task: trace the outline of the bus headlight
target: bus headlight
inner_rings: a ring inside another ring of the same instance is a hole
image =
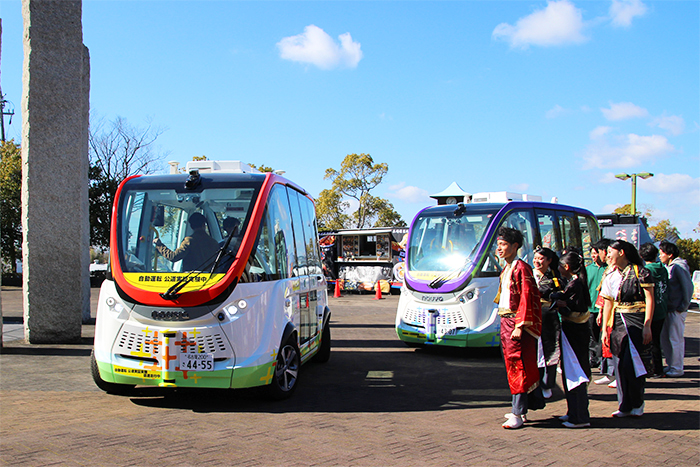
[[[232,319],[236,314],[238,311],[238,310],[235,305],[230,305],[226,307],[225,306],[224,310],[229,318],[230,319]]]

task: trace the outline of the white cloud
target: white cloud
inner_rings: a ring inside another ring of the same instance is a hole
[[[652,193],[687,193],[700,190],[700,178],[694,178],[687,174],[655,174],[654,176],[646,180],[642,183],[637,185],[639,188]]]
[[[596,140],[600,139],[610,132],[612,129],[612,127],[604,126],[598,126],[588,134],[591,140]]]
[[[401,182],[400,184],[389,186],[389,196],[402,201],[413,203],[425,202],[430,200],[429,194],[426,190],[413,186],[406,186],[404,182]]]
[[[501,23],[494,30],[491,36],[495,39],[500,39],[509,43],[512,48],[527,49],[530,45],[541,46],[556,46],[583,43],[589,39],[582,33],[584,26],[581,11],[567,0],[548,1],[546,9],[538,10],[527,16],[519,19],[514,26],[507,23]]]
[[[645,109],[628,102],[615,103],[610,102],[610,109],[602,108],[600,109],[606,119],[611,121],[615,121],[633,118],[639,118],[648,116],[648,111]]]
[[[675,151],[674,146],[664,137],[659,135],[641,136],[633,134],[625,135],[606,135],[609,137],[602,137],[605,135],[597,135],[597,138],[592,138],[592,143],[587,147],[583,157],[585,161],[584,168],[625,168],[637,166],[646,163],[651,163]]]
[[[305,26],[304,33],[284,38],[277,44],[282,59],[315,65],[320,68],[326,70],[340,67],[355,68],[363,56],[360,43],[353,41],[349,32],[339,36],[340,44],[336,43],[325,31],[314,25]]]
[[[612,3],[609,9],[609,13],[612,25],[620,27],[629,27],[634,17],[642,16],[646,13],[647,9],[646,5],[640,0],[612,0]]]
[[[557,104],[554,107],[546,112],[545,117],[548,119],[552,119],[565,115],[569,113],[569,110],[564,108]]]
[[[685,124],[684,119],[680,116],[674,116],[676,115],[667,116],[665,114],[652,120],[649,125],[652,126],[658,127],[665,130],[670,134],[674,136],[677,136],[683,133],[685,128]]]

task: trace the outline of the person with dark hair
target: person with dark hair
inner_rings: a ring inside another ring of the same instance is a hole
[[[561,418],[565,427],[570,428],[584,428],[590,426],[590,417],[588,409],[588,402],[587,385],[590,380],[591,372],[588,352],[590,337],[590,330],[588,322],[590,314],[588,310],[591,301],[587,285],[587,274],[582,256],[574,252],[570,252],[561,257],[559,269],[562,277],[568,281],[563,292],[553,294],[552,298],[562,319],[562,380],[567,402],[567,414]]]
[[[590,318],[589,319],[589,326],[591,330],[591,339],[589,345],[589,361],[592,368],[596,368],[600,367],[602,374],[607,375],[595,382],[598,384],[606,384],[611,381],[609,377],[612,373],[608,368],[608,363],[602,357],[600,314],[603,304],[603,299],[599,295],[600,288],[604,274],[608,267],[606,260],[607,250],[611,240],[603,238],[591,246],[590,250],[592,261],[586,268],[591,305],[589,307]]]
[[[539,384],[539,373],[537,363],[537,340],[540,335],[541,325],[541,308],[539,294],[531,267],[523,261],[517,258],[518,249],[523,246],[523,234],[517,230],[501,226],[498,232],[496,254],[507,263],[501,274],[498,294],[494,302],[498,304],[498,313],[501,318],[500,338],[512,400],[512,412],[506,415],[507,421],[501,425],[507,429],[517,429],[523,426],[528,409],[538,410],[544,407],[545,403]]]
[[[560,291],[564,288],[559,273],[559,259],[555,252],[548,248],[540,248],[535,251],[533,262],[534,267],[533,272],[539,290],[542,313],[542,323],[541,334],[538,345],[538,365],[540,372],[540,383],[543,395],[546,399],[552,397],[552,390],[556,384],[556,370],[560,360],[560,340],[561,326],[559,316],[556,310],[552,308],[551,295],[555,292]]]
[[[668,291],[668,272],[661,262],[656,262],[658,254],[658,249],[651,243],[645,243],[639,249],[640,255],[645,262],[645,268],[649,270],[655,283],[654,290],[655,307],[653,319],[651,324],[652,336],[652,345],[651,349],[653,365],[653,373],[651,377],[664,377],[661,346],[661,335],[664,324],[667,311]]]
[[[612,413],[613,417],[643,416],[644,410],[644,393],[645,381],[651,361],[648,347],[652,340],[651,324],[654,312],[653,279],[650,272],[642,266],[642,261],[634,245],[622,240],[615,240],[608,249],[608,256],[614,269],[605,276],[601,292],[605,302],[603,312],[602,331],[603,339],[609,342],[615,365],[617,388],[618,410]],[[613,316],[613,326],[609,337],[607,331],[610,316]]]
[[[182,260],[182,271],[191,271],[200,269],[205,266],[208,261],[213,260],[215,255],[219,248],[218,242],[211,237],[205,230],[206,221],[205,217],[200,213],[196,212],[191,214],[188,219],[188,223],[192,229],[191,235],[184,238],[180,246],[174,252],[165,246],[158,237],[154,238],[153,242],[157,251],[165,258],[173,263]]]
[[[693,285],[688,264],[684,259],[679,258],[679,248],[674,244],[667,241],[662,241],[659,246],[659,256],[661,261],[667,269],[669,274],[668,287],[668,302],[666,319],[662,330],[661,341],[663,352],[666,358],[667,368],[664,369],[666,377],[679,377],[684,375],[685,342],[684,337],[685,322],[693,291]]]

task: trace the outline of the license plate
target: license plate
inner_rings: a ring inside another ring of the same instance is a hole
[[[213,354],[207,353],[199,353],[195,354],[180,354],[180,370],[189,371],[214,371],[214,365]]]

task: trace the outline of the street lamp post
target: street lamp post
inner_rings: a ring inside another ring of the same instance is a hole
[[[636,181],[637,177],[643,179],[647,179],[653,177],[653,173],[644,172],[640,173],[627,174],[625,173],[615,175],[615,177],[621,180],[625,180],[632,179],[632,186],[631,205],[630,210],[632,215],[635,216],[636,214]]]

